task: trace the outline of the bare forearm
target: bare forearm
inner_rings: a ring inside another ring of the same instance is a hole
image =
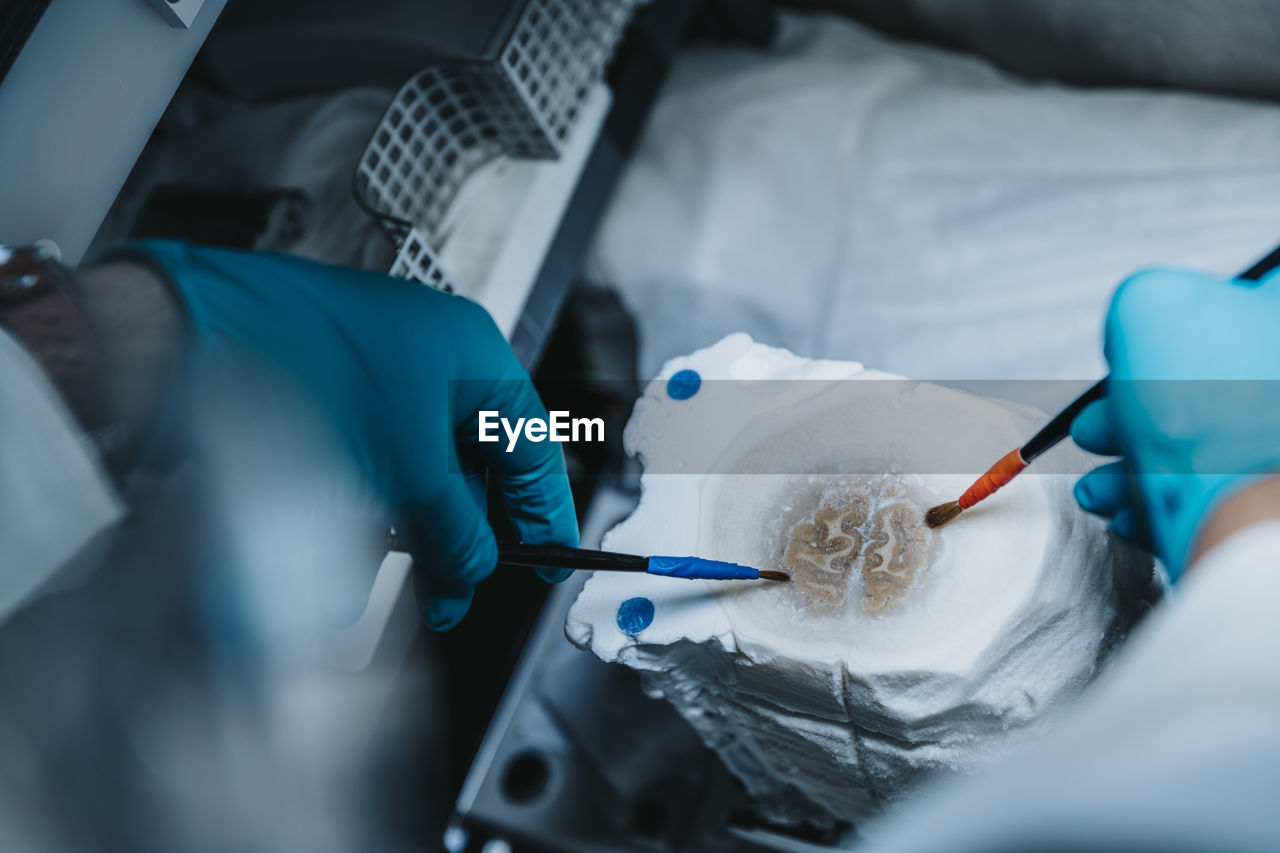
[[[179,305],[164,282],[145,265],[118,261],[79,271],[69,271],[37,246],[9,251],[0,262],[0,321],[37,360],[80,425],[92,437],[112,471],[120,473],[132,463],[138,444],[149,432],[164,388],[171,382],[181,354],[183,329]]]
[[[1233,494],[1214,510],[1201,528],[1188,563],[1189,571],[1194,569],[1201,556],[1236,533],[1252,525],[1262,522],[1280,520],[1280,474],[1255,482]]]
[[[126,262],[114,262],[80,271],[76,275],[83,305],[100,339],[106,363],[102,372],[107,397],[116,417],[124,421],[132,435],[144,430],[153,416],[163,390],[171,378],[181,354],[182,324],[178,306],[168,288],[155,274],[142,265]]]

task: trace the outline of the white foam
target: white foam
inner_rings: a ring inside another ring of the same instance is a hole
[[[824,609],[806,601],[796,584],[701,582],[613,573],[592,577],[568,616],[566,635],[599,656],[646,672],[646,688],[669,699],[756,795],[774,794],[791,785],[831,815],[856,819],[938,770],[975,768],[1040,720],[1049,708],[1093,676],[1109,636],[1128,627],[1137,609],[1137,579],[1149,574],[1150,561],[1111,541],[1103,524],[1079,511],[1071,497],[1068,457],[1056,451],[982,505],[933,536],[927,565],[920,567],[901,601],[880,616],[859,607],[861,575],[855,563],[842,607]],[[872,512],[887,499],[876,491],[891,481],[900,492],[894,499],[925,507],[957,496],[974,477],[959,473],[938,474],[958,452],[993,461],[1034,431],[1038,416],[1003,403],[927,384],[833,381],[775,382],[771,379],[880,380],[893,378],[852,363],[805,360],[738,335],[668,363],[638,403],[626,430],[626,447],[646,461],[642,499],[635,513],[606,536],[604,547],[630,553],[696,555],[778,570],[788,535],[819,506],[857,488],[870,489]],[[641,595],[655,604],[653,623],[633,636],[615,622],[620,603]],[[666,379],[683,368],[697,371],[704,381],[694,398],[676,401],[666,394]],[[939,417],[955,428],[938,435]]]

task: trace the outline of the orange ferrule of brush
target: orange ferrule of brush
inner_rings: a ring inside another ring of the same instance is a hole
[[[984,474],[959,498],[958,503],[962,509],[968,509],[986,498],[1005,485],[1026,467],[1027,463],[1022,458],[1019,450],[1015,449],[1002,458]]]

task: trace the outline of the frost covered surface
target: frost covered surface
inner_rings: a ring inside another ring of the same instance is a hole
[[[965,440],[964,452],[996,459],[1036,429],[1037,414],[1007,404],[923,383],[883,382],[884,393],[847,398],[852,382],[752,382],[757,379],[891,379],[854,363],[804,360],[739,334],[667,365],[638,403],[626,433],[627,448],[645,461],[642,502],[633,515],[606,536],[604,547],[629,553],[694,555],[786,571],[794,583],[708,582],[602,573],[590,579],[567,618],[568,638],[599,656],[644,671],[648,690],[671,701],[779,820],[826,814],[851,820],[864,816],[936,771],[974,769],[1033,728],[1056,702],[1091,679],[1111,639],[1132,624],[1151,564],[1131,550],[1111,543],[1104,527],[1074,505],[1062,452],[1054,451],[994,497],[942,531],[928,531],[918,520],[926,507],[959,495],[972,476],[928,473],[959,451],[932,430],[942,413]],[[653,601],[654,620],[632,635],[616,622],[620,603],[639,596]],[[691,400],[672,400],[665,391],[667,378],[689,368],[708,381]],[[727,411],[741,428],[731,436],[697,427]]]

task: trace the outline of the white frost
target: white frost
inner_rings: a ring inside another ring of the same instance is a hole
[[[1048,709],[1092,678],[1111,640],[1131,625],[1150,574],[1150,561],[1111,541],[1101,523],[1079,511],[1070,495],[1073,449],[1061,447],[1000,492],[931,538],[907,589],[884,613],[872,612],[862,602],[864,576],[856,563],[832,603],[818,600],[801,584],[701,582],[604,572],[589,580],[567,619],[567,636],[602,657],[645,672],[647,690],[670,700],[754,794],[778,804],[771,815],[779,820],[825,814],[858,820],[936,771],[974,769],[1038,724]],[[633,553],[701,556],[781,570],[788,539],[821,508],[874,482],[868,512],[895,501],[919,509],[957,496],[974,478],[955,467],[957,457],[994,461],[1033,432],[1044,417],[1016,406],[924,383],[909,383],[852,363],[806,360],[737,335],[667,365],[638,402],[626,430],[627,448],[644,459],[643,498],[634,514],[605,537],[604,548]],[[638,595],[654,602],[654,622],[635,635],[624,634],[615,621],[620,603]],[[666,380],[680,369],[696,370],[704,382],[694,398],[674,401],[666,394]],[[790,787],[805,799],[782,796]]]

